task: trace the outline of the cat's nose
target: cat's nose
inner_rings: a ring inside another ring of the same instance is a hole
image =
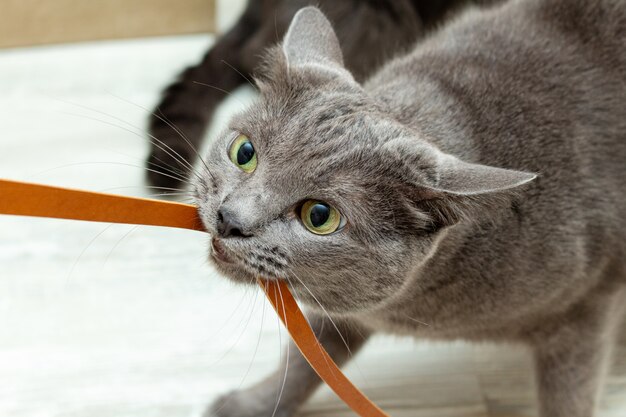
[[[248,237],[253,236],[246,232],[243,226],[239,220],[232,213],[227,210],[220,208],[217,214],[217,229],[219,237],[225,238],[230,237]]]

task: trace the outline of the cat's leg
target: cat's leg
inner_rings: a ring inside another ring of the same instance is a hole
[[[553,323],[547,325],[533,337],[540,417],[590,417],[594,416],[603,377],[608,364],[611,350],[613,346],[618,324],[621,320],[622,312],[620,305],[623,301],[621,292],[602,302],[584,303],[572,309],[567,316],[559,318]]]
[[[298,409],[310,396],[322,381],[309,365],[294,344],[290,340],[288,362],[285,356],[278,370],[263,380],[249,388],[239,391],[232,392],[219,398],[206,412],[205,417],[268,417],[273,415],[276,417],[289,417],[294,415]],[[364,344],[368,337],[368,333],[363,329],[350,325],[336,323],[341,332],[341,338],[328,318],[317,317],[310,320],[311,325],[323,346],[338,365],[345,363],[350,358],[350,353],[355,354]],[[273,414],[279,395],[280,399],[275,415]],[[288,369],[285,381],[285,369]]]
[[[184,182],[189,172],[189,168],[186,162],[193,164],[197,157],[195,149],[199,149],[207,125],[215,109],[228,93],[244,83],[256,64],[261,50],[250,50],[245,48],[260,26],[262,18],[261,1],[250,1],[246,10],[234,27],[224,35],[219,38],[198,64],[187,68],[179,75],[178,79],[165,90],[149,121],[149,133],[155,138],[151,138],[150,153],[147,160],[147,178],[152,185],[177,188]],[[242,60],[242,54],[250,54]],[[190,143],[183,139],[183,134]]]

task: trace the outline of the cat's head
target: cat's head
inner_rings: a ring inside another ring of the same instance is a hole
[[[531,174],[467,163],[442,152],[417,133],[398,123],[381,109],[344,67],[339,43],[329,22],[319,10],[308,6],[297,13],[281,46],[270,51],[262,77],[258,82],[261,94],[255,104],[232,120],[226,132],[214,142],[206,160],[210,171],[196,187],[202,220],[213,237],[211,256],[220,271],[235,281],[252,282],[258,277],[287,280],[303,301],[315,308],[319,302],[327,310],[338,314],[364,311],[383,303],[399,291],[415,269],[425,262],[437,248],[438,237],[449,227],[510,205],[509,191],[533,179]]]

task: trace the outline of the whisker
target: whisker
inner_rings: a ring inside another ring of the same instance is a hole
[[[320,302],[301,279],[296,275],[292,272],[291,274],[299,281],[322,309],[330,321],[335,330],[338,334],[347,350],[350,357],[354,358],[354,355],[349,347],[347,342],[334,321],[327,311]],[[367,379],[361,369],[358,365],[354,359],[352,363],[353,363],[363,380],[367,383]],[[326,358],[325,354],[323,358]]]
[[[316,335],[318,339],[321,338],[323,333],[325,329],[325,322],[322,322],[321,327],[319,330],[319,334]],[[298,295],[295,291],[292,294],[296,300],[298,304],[303,304]],[[356,362],[353,362],[355,365],[358,371],[363,379],[366,380],[366,379],[360,368]],[[312,325],[311,324],[307,316],[303,315],[310,327]],[[326,357],[326,355],[323,355],[325,361],[327,365],[330,365]],[[317,342],[318,346],[322,349],[321,343]],[[362,337],[364,338],[364,337],[357,328],[357,330]],[[331,372],[334,372],[331,367]]]
[[[214,176],[209,169],[205,161],[200,154],[197,149],[180,128],[179,128],[173,123],[164,115],[160,109],[158,110],[161,115],[159,115],[140,105],[129,100],[116,95],[113,93],[109,92],[109,94],[118,99],[127,103],[135,106],[143,110],[148,114],[153,116],[157,118],[165,123],[177,133],[187,144],[193,151],[204,166],[208,174],[215,180]]]
[[[409,316],[405,313],[403,313],[406,318],[412,321],[426,326],[430,326],[431,325],[427,323],[414,318]]]
[[[329,319],[331,323],[339,335],[348,352],[350,356],[353,356],[351,351],[346,340],[341,333],[338,327],[330,315],[317,298],[310,290],[306,285],[296,274],[292,272],[292,274],[308,292],[326,315]]]
[[[220,327],[212,336],[212,338],[216,338],[216,337],[227,325],[233,317],[239,310],[239,309],[246,298],[248,294],[249,289],[246,285],[245,290],[245,291],[236,307],[235,308],[228,317],[223,323]],[[240,322],[237,326],[241,324],[241,320]]]
[[[285,369],[282,384],[276,402],[273,412],[271,417],[275,417],[275,415],[278,409],[280,401],[282,397],[286,383],[289,368],[290,350],[290,343],[289,338],[287,341],[286,352]],[[286,309],[284,300],[280,286],[277,286],[279,295],[280,296],[283,313],[285,327],[288,328],[288,324],[287,320]]]
[[[166,198],[171,200],[177,202],[190,205],[193,205],[195,201],[194,197],[186,194],[183,195],[175,193],[158,193],[152,194],[147,195],[147,198],[155,199],[159,199]]]
[[[317,344],[317,345],[327,366],[331,371],[331,373],[334,373],[333,369],[328,361],[326,353],[322,345],[318,339]],[[320,330],[320,335],[317,336],[320,337],[324,329],[325,322],[322,322],[322,327]],[[332,322],[332,320],[327,312],[326,313],[326,314]],[[297,277],[294,273],[294,277],[296,277],[300,282],[301,280]],[[307,287],[307,292],[311,293],[310,290],[309,291]],[[325,311],[321,305],[320,303],[320,307],[322,307],[323,311]],[[308,318],[307,321],[308,323]]]
[[[216,180],[214,175],[209,168],[205,160],[201,155],[197,148],[176,125],[167,118],[160,109],[158,109],[159,115],[155,113],[149,113],[165,123],[180,135],[187,144],[188,144],[204,167],[206,172],[214,181]],[[145,111],[149,112],[148,110]]]
[[[149,115],[156,117],[165,123],[171,128],[183,139],[187,141],[188,145],[190,145],[194,151],[196,150],[192,143],[189,142],[187,137],[182,130],[173,123],[167,119],[160,109],[158,110],[161,115],[160,116],[149,110],[149,109],[130,100],[117,95],[109,91],[108,94],[118,99],[119,100],[143,110]]]
[[[264,298],[262,305],[263,305],[262,310],[261,322],[258,339],[249,365],[239,386],[239,388],[242,386],[251,369],[253,363],[255,359],[258,352],[258,348],[259,348],[262,337],[262,333],[267,302]]]
[[[70,279],[78,263],[82,258],[85,253],[97,239],[114,225],[114,223],[110,223],[94,236],[82,250],[70,269],[66,278],[66,285],[68,285]]]
[[[168,176],[175,179],[180,180],[180,179],[165,173],[164,172],[126,163],[109,161],[94,161],[90,162],[86,162],[67,164],[60,166],[47,169],[36,173],[29,176],[29,178],[60,169],[77,166],[88,165],[109,164],[126,166],[136,168],[143,170],[146,169],[157,173],[161,175]],[[191,185],[191,183],[187,181],[183,181],[185,182]]]
[[[319,330],[319,334],[316,335],[317,339],[321,338],[323,333],[325,329],[325,321],[321,323],[321,327]],[[361,376],[365,381],[366,379],[360,368],[356,362],[353,362]],[[296,292],[292,293],[298,304],[303,304],[300,298]],[[331,372],[334,372],[327,359],[326,355],[322,355],[325,361]],[[306,315],[303,315],[307,323],[311,326],[311,323]],[[318,346],[323,353],[322,347],[320,342],[318,340]],[[362,338],[364,336],[361,334]]]
[[[239,391],[243,385],[252,367],[254,361],[258,352],[258,348],[259,348],[262,336],[264,320],[267,301],[262,302],[263,307],[262,311],[261,324],[259,331],[259,334],[252,358],[245,373],[237,387],[234,391]],[[217,414],[222,409],[230,402],[233,397],[228,397],[227,400],[222,403],[219,408],[213,411]]]
[[[201,178],[197,171],[174,150],[162,141],[157,138],[152,137],[158,142],[156,142],[149,140],[153,145],[160,149],[171,157],[176,161],[184,165],[185,164],[189,165],[192,173],[198,177],[198,179],[202,179]],[[87,119],[92,120],[118,128],[126,131],[144,140],[144,136],[137,132],[111,122],[94,117],[89,116],[85,115],[68,112],[61,112],[61,113],[73,116]],[[167,164],[168,168],[161,166],[158,168],[168,169],[169,167],[170,172],[172,167]],[[177,156],[171,155],[173,151]],[[164,162],[159,159],[159,161]]]
[[[149,161],[145,161],[145,159],[133,156],[120,152],[110,149],[108,149],[109,152],[126,157],[127,158],[142,162],[142,163],[147,162],[151,166],[157,169],[161,168],[166,170],[168,172],[173,174],[178,175],[186,179],[186,176],[185,172],[172,166],[168,164],[160,158],[156,157],[157,160],[163,164],[160,165]],[[151,188],[151,186],[142,186],[140,187]],[[182,189],[178,189],[176,190],[185,191]]]
[[[215,90],[220,91],[225,94],[229,96],[232,96],[232,92],[223,89],[210,84],[199,82],[201,81],[191,81],[195,84],[203,85],[203,86],[215,89]],[[204,165],[208,173],[215,182],[215,177],[207,165],[198,152],[196,152],[196,153]],[[246,107],[246,104],[237,98],[238,97],[233,96],[239,103],[242,107]]]
[[[150,161],[146,161],[149,166],[156,169],[162,169],[168,172],[186,179],[187,178],[184,172],[177,168],[172,166],[164,161],[160,158],[159,157],[155,157],[156,161],[157,160],[162,164],[158,164],[154,162]],[[197,176],[198,175],[194,173],[194,175],[196,175]]]
[[[102,266],[105,267],[110,257],[114,251],[124,239],[128,237],[128,236],[139,228],[139,225],[137,225],[133,227],[120,238],[110,250],[106,256]]]
[[[228,66],[236,72],[243,78],[256,90],[258,90],[256,85],[246,76],[229,63],[222,59],[221,62]]]
[[[279,362],[280,364],[283,359],[282,350],[283,343],[282,342],[282,338],[281,323],[278,310],[276,310],[277,315],[276,313],[275,319],[276,318],[277,327],[279,338]],[[277,286],[274,286],[273,291],[274,289],[274,300],[277,300],[278,298]],[[277,407],[277,404],[274,409],[274,411]],[[280,384],[280,381],[278,381],[278,384]],[[277,403],[278,401],[278,395],[277,397]],[[277,389],[278,387],[280,385],[277,385]],[[276,305],[275,308],[277,307]]]
[[[124,186],[110,187],[99,190],[101,192],[106,192],[124,189],[134,189],[138,188],[142,189],[146,188],[148,189],[159,190],[179,192],[185,192],[193,194],[191,191],[183,189],[167,187],[151,186],[135,185],[133,186]]]
[[[148,165],[158,170],[160,168],[166,170],[166,172],[179,176],[182,179],[187,179],[185,172],[172,166],[168,164],[160,158],[156,157],[157,160],[163,164],[161,165],[148,161],[147,162]],[[108,151],[131,159],[139,161],[144,162],[144,160],[124,153],[108,149]],[[147,185],[142,185],[141,187],[146,188],[155,188]],[[174,190],[186,191],[187,190],[175,188]],[[197,178],[198,176],[195,172]],[[144,169],[144,167],[141,168]]]
[[[246,309],[244,315],[248,315],[248,310],[250,310],[250,314],[247,321],[239,335],[236,339],[231,345],[229,349],[221,355],[219,359],[212,364],[214,365],[218,363],[223,359],[233,350],[240,340],[248,326],[252,318],[255,305],[256,305],[256,301],[258,297],[258,291],[254,293],[255,295],[253,302],[250,309]],[[241,325],[244,319],[242,318],[237,326]]]
[[[149,197],[168,196],[180,196],[184,197],[193,198],[193,195],[189,192],[162,192],[158,193],[154,193],[148,194]]]
[[[187,161],[177,152],[162,141],[143,129],[121,118],[111,114],[77,103],[56,98],[56,100],[93,112],[101,114],[105,116],[121,122],[125,124],[159,142],[173,152],[179,157],[177,159],[172,155],[168,153],[168,155],[184,166],[186,164],[189,169],[196,174],[195,168]],[[135,132],[132,132],[143,139],[144,137]],[[112,124],[115,126],[123,129],[128,131],[128,129],[124,129],[123,127]],[[164,152],[168,152],[161,148]]]
[[[229,96],[233,96],[233,93],[210,84],[205,83],[197,81],[192,81],[192,83],[193,83],[207,87],[214,89],[228,95]],[[234,98],[245,108],[246,104],[236,97]]]

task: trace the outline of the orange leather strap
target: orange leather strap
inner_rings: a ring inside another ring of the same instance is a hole
[[[113,223],[121,223],[173,227],[204,231],[196,207],[186,204],[67,189],[56,187],[0,179],[0,214],[56,218]],[[359,415],[365,417],[389,417],[351,383],[320,344],[286,284],[282,282],[259,279],[259,283],[303,355],[317,373],[343,401]]]
[[[203,231],[202,224],[199,220],[196,207],[185,204],[99,193],[87,191],[81,191],[0,179],[0,214],[6,214],[102,222],[136,224],[182,228]]]
[[[285,282],[281,281],[272,281],[259,279],[259,283],[282,321],[289,332],[294,342],[303,355],[323,381],[358,415],[366,417],[389,417],[347,378],[318,341],[315,335]]]

